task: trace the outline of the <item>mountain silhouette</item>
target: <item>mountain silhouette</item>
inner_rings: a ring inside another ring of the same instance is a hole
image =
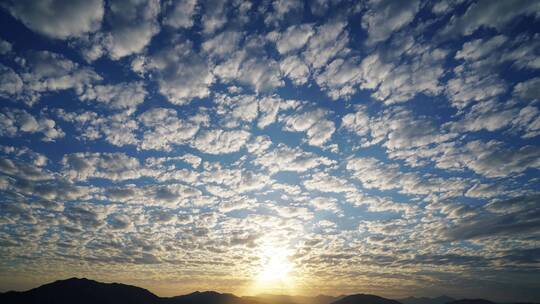
[[[71,304],[75,303],[84,304],[93,304],[97,303],[108,304],[131,303],[138,304],[159,303],[160,298],[149,291],[145,289],[129,285],[114,283],[108,284],[82,278],[73,278],[69,279],[56,281],[24,292],[17,292],[13,291],[0,294],[0,303],[19,304]]]
[[[258,302],[262,304],[329,304],[341,298],[324,295],[320,295],[312,297],[310,296],[303,296],[283,295],[263,294],[259,294],[261,295],[243,297],[243,298]]]
[[[160,303],[167,304],[256,304],[257,302],[235,296],[236,295],[225,293],[220,293],[212,291],[198,292],[198,291],[193,293],[185,295],[177,296],[169,298],[162,298]]]
[[[445,304],[451,302],[456,301],[456,299],[446,296],[443,296],[445,295],[433,298],[423,297],[409,297],[401,299],[398,299],[398,301],[404,304]]]
[[[0,294],[0,303],[13,304],[401,304],[401,302],[373,295],[363,294],[335,297],[319,295],[314,297],[304,296],[270,295],[263,295],[247,297],[240,297],[227,293],[220,293],[212,291],[196,292],[190,294],[172,297],[160,297],[143,288],[117,283],[103,283],[83,278],[73,278],[65,280],[60,280],[23,292],[12,291]],[[445,296],[431,299],[429,303],[413,303],[407,301],[425,301],[430,298],[405,298],[403,304],[444,304],[443,301],[450,298]],[[450,301],[447,304],[496,304],[490,301],[481,299],[466,299]]]
[[[495,304],[495,303],[488,300],[482,299],[460,299],[462,300],[458,300],[447,303],[449,304]]]
[[[388,299],[381,297],[373,295],[363,294],[354,294],[356,295],[352,295],[346,296],[332,303],[333,304],[401,304],[401,303],[395,300]]]

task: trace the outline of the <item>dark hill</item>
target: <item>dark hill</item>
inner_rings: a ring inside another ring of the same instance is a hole
[[[402,299],[398,299],[398,301],[404,304],[445,304],[456,300],[450,297],[446,296],[441,296],[433,298],[423,297],[409,297]]]
[[[84,304],[94,304],[96,303],[109,304],[130,303],[137,304],[159,303],[160,298],[145,289],[133,286],[115,283],[109,284],[86,279],[71,278],[71,279],[57,281],[23,292],[16,292],[12,291],[0,295],[0,302],[14,304],[71,304],[75,303]]]
[[[220,293],[212,291],[207,291],[205,292],[195,292],[190,294],[168,298],[162,298],[160,303],[167,304],[252,304],[256,303],[256,302],[241,298],[231,294],[225,293]]]
[[[347,296],[334,302],[331,303],[334,304],[401,304],[401,303],[395,300],[388,299],[381,297],[373,295],[363,294],[355,294],[357,295],[353,295]]]
[[[461,299],[463,300],[458,300],[448,303],[449,304],[495,304],[495,303],[488,300],[482,299]]]

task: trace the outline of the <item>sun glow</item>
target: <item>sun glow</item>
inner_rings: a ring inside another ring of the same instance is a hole
[[[255,288],[257,291],[264,292],[288,291],[294,286],[291,274],[294,268],[293,264],[290,259],[291,252],[286,248],[281,247],[274,244],[266,244],[260,248],[260,260],[261,262],[260,267],[257,271],[256,276]]]

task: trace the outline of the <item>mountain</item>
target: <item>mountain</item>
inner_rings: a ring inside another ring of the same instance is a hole
[[[70,304],[74,303],[85,304],[93,304],[97,303],[110,304],[128,303],[139,304],[158,303],[161,299],[146,289],[133,286],[115,283],[109,284],[86,279],[73,278],[69,279],[56,281],[24,292],[9,292],[0,294],[0,303],[21,304]]]
[[[406,298],[401,302],[373,295],[363,294],[335,297],[319,295],[314,297],[304,296],[272,295],[262,295],[251,297],[238,297],[232,294],[213,292],[215,291],[195,292],[190,294],[172,297],[160,297],[143,288],[129,285],[114,283],[103,283],[83,278],[73,278],[65,280],[60,280],[26,291],[20,292],[12,291],[0,294],[0,303],[13,304],[135,304],[403,304],[496,304],[482,299],[465,299],[444,303],[445,300],[452,299],[447,297],[430,298]]]
[[[256,304],[257,302],[250,300],[238,297],[234,295],[226,293],[220,293],[212,291],[201,292],[196,292],[185,295],[168,298],[161,298],[160,303],[165,304]]]
[[[461,299],[463,300],[458,300],[447,303],[449,304],[495,304],[495,303],[488,300],[482,299]]]
[[[402,299],[398,299],[398,301],[404,304],[444,304],[455,301],[457,300],[447,296],[440,296],[435,298],[421,297],[409,297]]]
[[[354,294],[356,295],[351,295],[343,297],[343,298],[336,301],[332,302],[332,304],[401,304],[401,303],[395,300],[388,299],[381,297],[373,295],[363,294]]]
[[[259,294],[261,295],[243,297],[243,298],[258,302],[262,304],[329,304],[339,299],[339,297],[335,297],[323,295],[319,295],[314,297],[306,296],[279,295],[265,294]]]

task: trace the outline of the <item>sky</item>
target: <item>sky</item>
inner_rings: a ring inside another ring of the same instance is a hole
[[[501,301],[532,301],[540,298],[540,1],[430,1],[266,0],[253,2],[238,0],[107,0],[2,0],[0,10],[0,290],[26,290],[51,281],[75,276],[137,285],[162,295],[176,295],[197,290],[214,290],[244,295],[266,292],[304,295],[370,293],[388,297],[425,296],[481,297]]]

